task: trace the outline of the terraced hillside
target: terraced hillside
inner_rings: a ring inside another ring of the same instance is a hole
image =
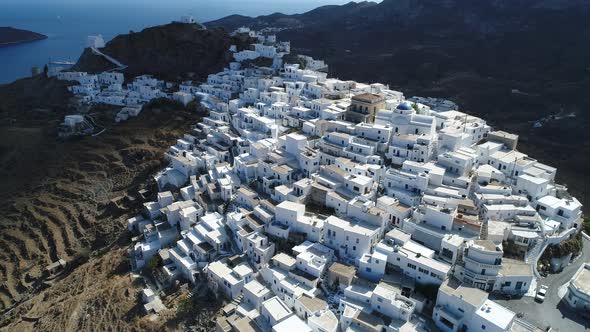
[[[91,251],[104,247],[117,239],[124,232],[127,214],[111,206],[110,199],[133,191],[145,184],[150,175],[160,168],[164,151],[198,119],[197,115],[181,110],[146,110],[137,118],[116,126],[112,123],[113,111],[107,108],[97,109],[93,115],[97,122],[105,124],[107,131],[98,137],[87,137],[73,141],[57,141],[56,127],[67,111],[67,94],[61,104],[44,93],[57,96],[64,88],[63,83],[37,78],[18,82],[11,86],[0,88],[0,100],[4,101],[0,108],[0,266],[0,308],[6,309],[27,298],[41,286],[39,281],[46,266],[60,258],[70,262],[84,261]],[[45,105],[11,104],[9,96],[16,85],[21,94],[26,90],[37,91],[39,99],[46,100]]]
[[[123,249],[118,249],[80,267],[61,282],[28,300],[7,315],[10,320],[10,324],[2,327],[0,330],[13,331],[82,331],[90,330],[103,331],[114,330],[119,331],[146,330],[151,327],[155,331],[158,324],[142,325],[137,304],[137,292],[141,289],[132,283],[127,275],[112,273],[112,266],[127,265]]]
[[[74,271],[45,290],[25,301],[3,316],[0,331],[134,331],[190,330],[195,331],[209,331],[214,329],[215,323],[211,318],[216,316],[222,307],[222,302],[194,298],[193,303],[199,310],[186,312],[186,316],[179,317],[174,308],[186,299],[186,293],[179,292],[163,297],[164,304],[168,309],[159,312],[158,316],[152,315],[146,316],[138,299],[142,286],[141,279],[131,280],[128,274],[128,261],[125,256],[126,250],[126,241],[119,241],[102,253],[78,267]]]

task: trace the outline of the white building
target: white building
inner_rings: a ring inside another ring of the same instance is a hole
[[[192,24],[196,23],[196,22],[193,16],[187,15],[183,15],[185,16],[181,16],[180,21],[181,23]]]
[[[396,245],[392,246],[382,242],[379,245],[380,249],[388,253],[387,258],[387,262],[391,265],[401,270],[403,274],[413,279],[418,283],[425,284],[440,284],[446,279],[451,269],[450,265],[440,260],[436,260],[434,251],[423,246],[411,240],[406,242],[402,246]]]
[[[564,299],[569,306],[578,311],[587,313],[590,309],[590,263],[583,263],[571,279],[568,286],[566,295]]]
[[[243,263],[233,267],[229,267],[227,263],[223,263],[219,261],[214,261],[207,266],[206,271],[209,284],[215,293],[219,292],[231,299],[236,297],[242,293],[244,285],[253,280],[253,271],[247,266],[249,265]]]
[[[366,253],[370,253],[378,241],[378,237],[381,229],[377,226],[358,221],[350,221],[339,218],[335,216],[330,216],[325,222],[323,232],[323,243],[336,251],[341,258],[348,257],[357,259],[361,257]]]
[[[92,35],[87,37],[87,41],[86,46],[90,48],[100,49],[105,47],[105,42],[101,34],[98,35]]]
[[[260,311],[262,306],[262,303],[271,298],[274,297],[273,293],[267,288],[256,280],[254,279],[247,283],[243,287],[243,292],[244,298],[243,302],[253,306],[255,308]]]
[[[481,290],[463,286],[455,279],[451,278],[444,282],[439,289],[436,304],[433,313],[433,319],[437,327],[445,332],[452,332],[468,330],[485,332],[490,331],[500,332],[503,331],[510,331],[515,320],[516,314],[502,306],[492,301],[487,299],[488,294]]]
[[[297,268],[319,278],[331,263],[334,257],[334,251],[327,247],[318,243],[314,243],[306,240],[305,242],[292,248],[295,255],[296,253]]]

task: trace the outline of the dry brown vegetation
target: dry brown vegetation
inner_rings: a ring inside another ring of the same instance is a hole
[[[11,330],[131,330],[139,327],[125,316],[137,301],[128,277],[116,273],[123,266],[128,271],[127,261],[122,248],[126,245],[125,221],[135,210],[114,208],[110,201],[114,197],[132,193],[146,184],[151,175],[162,167],[163,154],[198,118],[195,114],[180,110],[145,110],[139,117],[118,125],[112,123],[114,109],[103,108],[92,110],[96,120],[107,127],[107,131],[98,137],[86,137],[69,141],[58,141],[56,134],[57,125],[68,111],[66,105],[68,100],[61,83],[38,78],[18,82],[10,86],[0,88],[0,249],[0,307],[2,311],[0,325]],[[48,287],[42,276],[46,266],[60,258],[71,263],[72,268]],[[28,90],[37,100],[45,98],[45,102],[36,104],[16,98],[23,95]],[[112,252],[104,255],[95,255],[98,250],[113,245]],[[42,317],[35,323],[21,321],[23,317]],[[62,103],[54,96],[61,92]]]
[[[9,331],[120,331],[159,330],[163,323],[150,321],[142,314],[138,299],[139,285],[132,282],[128,274],[115,271],[117,266],[127,266],[127,262],[124,249],[118,248],[107,253],[82,265],[65,278],[51,287],[19,305],[6,319],[10,320],[10,324],[1,329]]]

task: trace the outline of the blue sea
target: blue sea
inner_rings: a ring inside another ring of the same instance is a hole
[[[280,12],[288,14],[301,13],[325,4],[343,4],[350,1],[345,0],[174,0],[10,0],[0,0],[0,26],[10,26],[48,35],[49,39],[23,44],[0,47],[0,84],[7,83],[30,75],[32,66],[40,68],[49,61],[65,60],[76,61],[83,50],[88,35],[102,34],[106,41],[118,35],[131,31],[138,31],[151,26],[165,24],[178,19],[183,15],[192,15],[201,23],[233,14],[256,16]]]

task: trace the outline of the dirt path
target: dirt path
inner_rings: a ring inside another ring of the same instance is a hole
[[[115,247],[113,250],[98,258],[93,259],[79,267],[64,279],[60,281],[50,288],[22,303],[12,314],[10,323],[0,328],[3,331],[117,331],[158,330],[164,322],[158,323],[150,322],[146,325],[146,319],[141,312],[137,299],[141,286],[137,283],[132,282],[128,274],[117,271],[120,266],[126,266],[127,262],[124,248]]]

